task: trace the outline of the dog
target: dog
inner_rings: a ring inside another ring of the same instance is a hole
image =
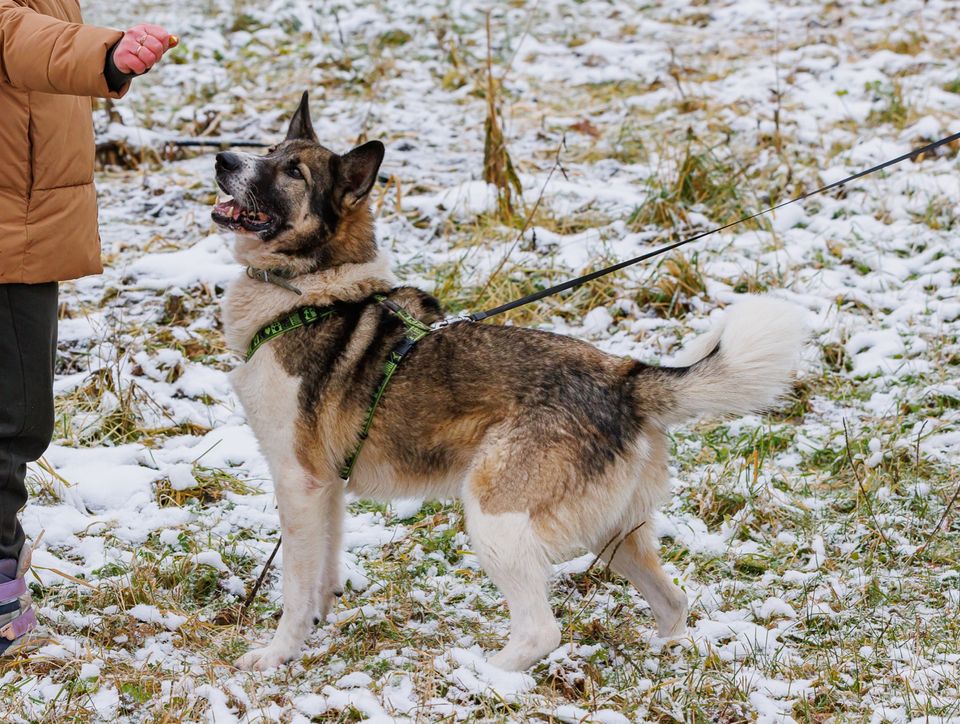
[[[335,308],[333,314],[269,340],[230,376],[274,479],[283,543],[283,612],[272,642],[237,659],[240,669],[265,670],[295,658],[312,628],[327,615],[337,588],[346,492],[372,499],[460,497],[473,552],[506,600],[511,618],[508,641],[489,661],[504,670],[526,670],[559,645],[562,636],[548,598],[551,561],[578,548],[596,552],[639,590],[650,606],[661,637],[676,637],[686,631],[687,596],[661,567],[651,516],[668,494],[668,427],[704,415],[744,414],[767,409],[788,390],[802,347],[803,314],[795,305],[753,297],[728,309],[724,324],[694,340],[674,366],[652,366],[604,353],[584,341],[537,330],[465,321],[454,322],[427,335],[412,348],[384,394],[346,487],[337,472],[355,445],[388,355],[405,335],[405,323],[374,296],[379,294],[429,326],[445,319],[440,303],[426,292],[399,284],[377,247],[369,198],[384,156],[384,145],[372,140],[340,156],[318,143],[304,92],[284,140],[262,156],[224,152],[216,157],[216,181],[231,198],[216,204],[211,216],[218,225],[236,233],[234,255],[249,271],[228,285],[222,315],[227,344],[245,352],[258,330],[306,305]]]

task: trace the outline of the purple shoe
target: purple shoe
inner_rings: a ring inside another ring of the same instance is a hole
[[[25,543],[21,551],[19,560],[9,559],[0,559],[0,655],[23,641],[26,634],[36,627],[37,621],[30,594],[24,576],[29,569],[31,557],[31,547]]]

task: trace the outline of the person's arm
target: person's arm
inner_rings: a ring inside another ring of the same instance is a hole
[[[111,89],[106,76],[106,60],[109,51],[117,45],[112,61],[121,73],[142,72],[129,61],[126,67],[120,62],[121,52],[129,52],[130,47],[139,46],[138,39],[144,36],[127,38],[138,29],[123,31],[63,21],[37,13],[10,0],[0,0],[0,80],[22,89],[41,92],[85,96],[120,98],[126,90],[125,84],[118,90]],[[160,57],[150,50],[151,64],[140,63],[145,71]],[[151,36],[147,44],[152,45],[157,39]],[[145,58],[149,54],[145,50],[140,52]],[[169,43],[162,43],[164,51]]]

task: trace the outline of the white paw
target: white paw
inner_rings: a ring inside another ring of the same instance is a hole
[[[687,609],[684,605],[682,612],[672,622],[665,625],[658,624],[658,635],[664,639],[676,639],[685,636],[687,631]]]
[[[685,620],[680,620],[677,624],[664,630],[660,629],[658,632],[659,637],[668,640],[673,640],[683,638],[687,632],[687,628]]]
[[[529,652],[514,650],[510,650],[509,646],[487,658],[488,663],[504,671],[524,671],[537,661],[539,657],[532,657]]]
[[[545,656],[557,648],[560,642],[561,635],[558,626],[546,626],[541,630],[522,638],[511,638],[505,647],[487,659],[489,664],[506,671],[524,671],[540,661]]]
[[[269,646],[262,648],[251,650],[236,660],[235,665],[239,669],[251,671],[264,671],[281,665],[292,659],[297,653],[283,650],[277,647]]]

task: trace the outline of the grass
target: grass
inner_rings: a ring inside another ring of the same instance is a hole
[[[703,579],[725,586],[723,610],[746,609],[770,593],[786,598],[797,617],[765,619],[766,625],[788,626],[783,636],[801,657],[790,662],[765,649],[748,650],[738,665],[778,671],[813,682],[811,693],[792,707],[794,717],[819,717],[851,711],[867,690],[897,681],[896,660],[880,655],[885,641],[909,640],[913,649],[934,656],[957,633],[951,617],[932,618],[920,612],[921,602],[943,600],[945,590],[936,573],[959,562],[946,534],[934,530],[957,483],[948,470],[900,453],[869,471],[865,490],[890,489],[889,498],[866,497],[853,491],[842,448],[825,448],[812,456],[785,490],[809,499],[827,495],[835,502],[829,508],[782,508],[778,482],[758,484],[778,455],[791,446],[793,425],[773,424],[732,435],[726,424],[694,428],[677,440],[678,460],[694,469],[716,470],[682,502],[712,530],[734,526],[734,541],[760,543],[758,552],[697,552],[667,544],[663,555],[680,569],[694,565]],[[333,685],[344,667],[386,682],[401,671],[413,676],[419,691],[443,693],[447,679],[434,669],[433,656],[466,636],[490,648],[502,641],[504,609],[480,571],[466,565],[460,507],[432,503],[403,521],[410,533],[365,560],[367,573],[381,588],[375,595],[347,590],[338,611],[370,604],[384,614],[371,619],[361,614],[327,627],[329,638],[321,653],[306,652],[299,665],[311,671],[312,686]],[[702,655],[687,647],[652,649],[641,634],[652,623],[629,585],[609,572],[561,578],[554,586],[554,604],[563,603],[564,642],[597,649],[575,673],[543,664],[534,669],[538,694],[551,701],[575,700],[655,719],[706,719],[747,716],[750,690],[727,668],[719,651]],[[34,588],[34,594],[49,610],[90,616],[95,623],[77,628],[64,621],[54,629],[112,642],[110,649],[132,652],[156,639],[171,639],[185,650],[203,649],[211,674],[243,649],[238,627],[226,621],[220,572],[191,562],[191,552],[210,548],[201,530],[185,530],[172,547],[152,537],[128,562],[103,570],[97,588]],[[0,669],[52,676],[67,692],[48,709],[80,717],[93,715],[85,691],[111,685],[119,692],[121,714],[162,706],[184,717],[203,711],[203,704],[172,694],[165,683],[172,672],[133,669],[121,663],[102,666],[96,681],[81,680],[79,664],[37,659],[27,662],[4,662]],[[805,567],[814,550],[802,540],[829,531],[826,562],[803,584],[763,584]],[[847,553],[865,584],[835,592],[827,582],[843,570],[832,545],[848,536],[858,544]],[[244,494],[231,477],[216,473],[202,480],[200,492],[176,504],[207,505],[222,499],[216,488]],[[138,622],[128,612],[139,603],[187,618],[172,634],[161,624]],[[917,554],[886,550],[871,521],[882,518],[908,548],[928,544]],[[472,607],[477,617],[449,616],[463,597],[448,580],[484,592]],[[253,559],[230,555],[230,541],[212,541],[230,565],[250,579],[257,572]],[[256,626],[269,628],[278,606],[261,599],[250,613]],[[914,697],[911,711],[939,715],[952,711],[950,703]],[[859,470],[868,438],[883,432],[873,427],[850,439],[852,454]],[[485,715],[496,718],[522,709],[488,700]],[[281,693],[251,705],[235,702],[238,711],[253,712],[268,701],[289,702]],[[920,480],[930,485],[930,494],[919,500],[904,483]],[[382,657],[398,650],[414,651],[398,669]],[[909,564],[917,573],[906,579],[892,576],[892,571]],[[692,443],[704,446],[698,457],[683,453]],[[241,684],[248,694],[257,696],[252,678]],[[799,536],[795,543],[777,538],[783,532]],[[826,603],[830,617],[815,612]],[[917,630],[917,614],[926,622]]]
[[[690,257],[678,253],[660,260],[649,276],[649,280],[636,292],[635,301],[643,308],[652,310],[663,317],[683,317],[691,308],[691,300],[695,298],[707,298],[707,289],[705,280],[697,267],[698,259],[696,254]]]
[[[743,181],[741,172],[729,162],[722,160],[712,149],[699,149],[694,141],[689,141],[677,157],[667,162],[660,176],[651,181],[651,193],[648,199],[635,210],[628,220],[628,225],[637,230],[652,227],[659,229],[670,228],[685,228],[691,225],[690,213],[694,212],[705,213],[710,219],[722,223],[747,214],[741,187]]]
[[[155,490],[157,501],[162,507],[173,506],[181,507],[190,504],[204,505],[220,501],[229,493],[237,495],[248,495],[259,492],[227,471],[219,469],[210,469],[195,465],[193,475],[197,485],[184,489],[178,489],[173,486],[169,478],[163,478],[155,483]]]
[[[867,84],[867,90],[873,93],[876,106],[868,115],[867,122],[873,125],[889,124],[898,129],[904,128],[915,118],[915,114],[904,96],[902,85],[894,79],[888,87],[878,80]]]

